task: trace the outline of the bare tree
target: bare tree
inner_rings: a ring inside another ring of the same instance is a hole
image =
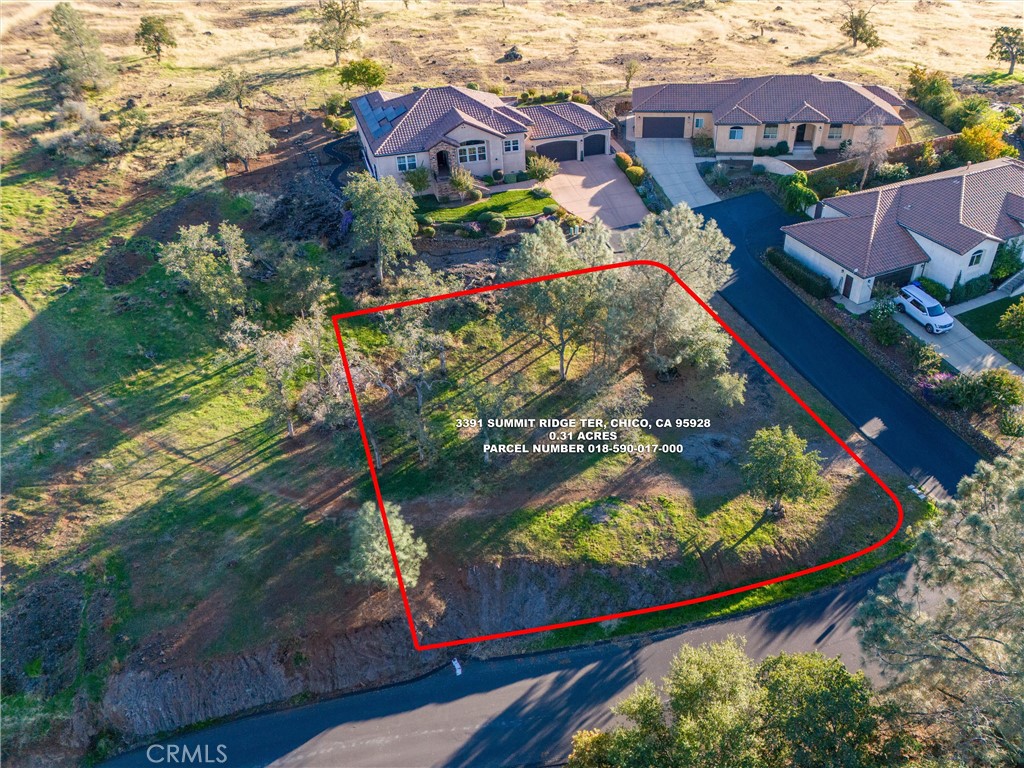
[[[849,145],[842,153],[845,158],[858,160],[863,166],[863,174],[858,187],[863,190],[871,170],[874,166],[885,161],[888,156],[888,146],[885,136],[885,126],[881,116],[876,116],[870,120],[865,139],[861,142]]]
[[[642,68],[641,63],[636,59],[631,59],[625,60],[623,67],[623,71],[625,83],[625,88],[628,90],[631,86],[632,81]]]

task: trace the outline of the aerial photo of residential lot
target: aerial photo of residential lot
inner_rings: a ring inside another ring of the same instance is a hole
[[[1024,5],[1014,0],[637,0],[265,0],[31,0],[0,6],[2,407],[0,757],[5,766],[432,766],[984,768],[1024,766],[1024,69]]]

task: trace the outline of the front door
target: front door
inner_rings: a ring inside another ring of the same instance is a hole
[[[853,279],[852,275],[847,274],[845,277],[844,283],[842,291],[842,295],[847,298],[850,298],[853,283]]]
[[[797,128],[795,141],[799,143],[800,142],[804,142],[806,139],[806,134],[807,124],[800,124]]]
[[[440,150],[437,154],[438,177],[448,177],[450,174],[450,164],[448,152],[446,150]]]

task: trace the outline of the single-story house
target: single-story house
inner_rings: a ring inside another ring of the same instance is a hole
[[[1001,158],[847,195],[825,199],[816,206],[816,219],[785,226],[785,251],[815,271],[828,276],[838,292],[858,304],[867,302],[877,281],[901,285],[923,276],[951,288],[958,281],[965,283],[990,272],[998,245],[1024,236],[1024,163],[1017,159]]]
[[[712,136],[716,152],[722,154],[751,154],[755,148],[770,148],[785,140],[791,149],[815,151],[818,147],[837,150],[844,140],[856,144],[863,142],[873,126],[881,126],[886,146],[895,146],[902,121],[897,110],[906,103],[896,92],[883,86],[868,86],[817,75],[775,75],[700,83],[667,84],[638,87],[631,91],[635,138],[690,138],[696,136]]]
[[[527,149],[560,160],[584,160],[587,156],[611,153],[611,124],[589,105],[567,102],[520,107],[492,93],[452,86],[420,89],[405,95],[378,90],[351,100],[365,163],[374,177],[397,176],[419,167],[429,167],[435,182],[445,180],[455,166],[462,166],[478,177],[492,174],[497,168],[507,174],[525,170]]]

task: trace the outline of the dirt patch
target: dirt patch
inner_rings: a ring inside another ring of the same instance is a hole
[[[153,241],[143,238],[134,238],[126,242],[121,238],[114,238],[110,248],[105,255],[102,267],[104,283],[110,288],[130,284],[143,275],[156,263],[156,249]]]

